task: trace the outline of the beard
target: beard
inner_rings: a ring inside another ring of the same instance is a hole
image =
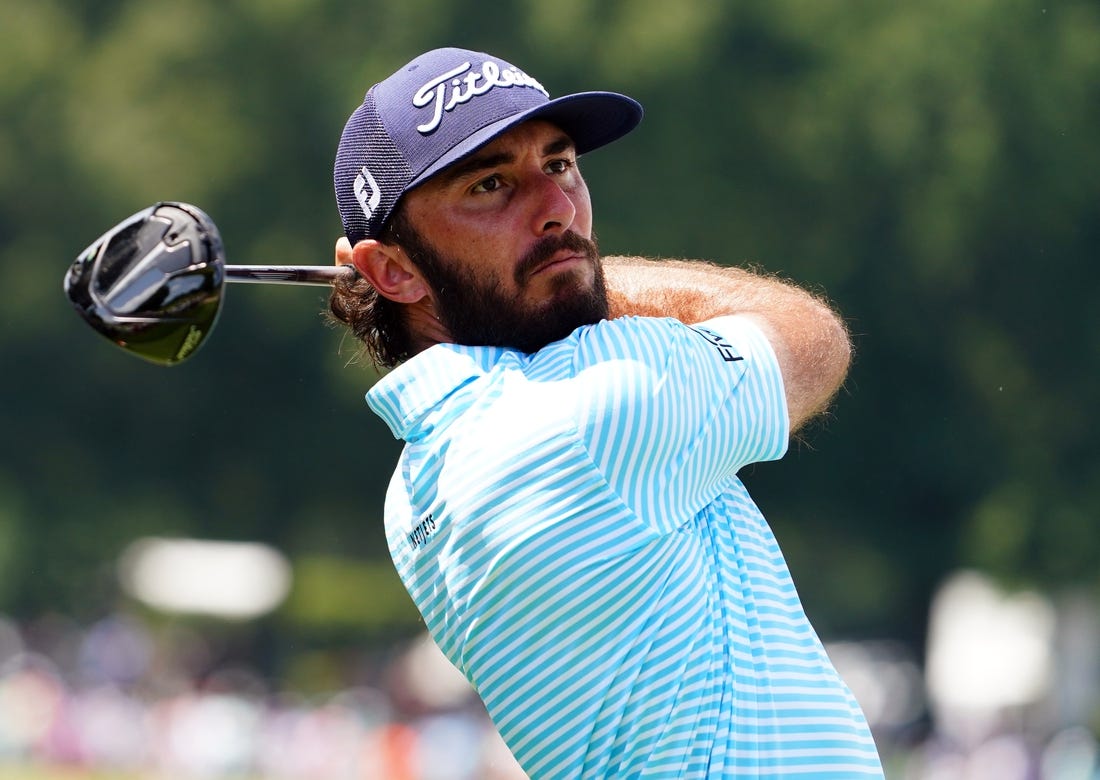
[[[507,347],[531,353],[567,336],[580,326],[593,324],[610,316],[606,283],[596,243],[571,231],[541,239],[521,258],[514,271],[514,292],[507,289],[500,276],[475,273],[456,258],[442,253],[406,227],[400,238],[401,244],[434,291],[437,313],[455,343],[467,345]],[[564,273],[552,278],[552,292],[547,298],[533,304],[524,300],[531,272],[564,249],[579,253],[593,266],[594,282],[588,286],[574,274]]]

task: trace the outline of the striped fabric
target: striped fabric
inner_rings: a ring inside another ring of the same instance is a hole
[[[665,319],[624,318],[587,327],[531,356],[504,349],[436,345],[386,376],[367,395],[371,406],[407,443],[385,499],[386,533],[394,564],[438,646],[473,684],[507,744],[531,778],[882,777],[878,755],[864,717],[808,622],[775,539],[735,473],[745,464],[782,457],[789,433],[781,377],[768,343],[748,320],[730,316],[693,328]]]

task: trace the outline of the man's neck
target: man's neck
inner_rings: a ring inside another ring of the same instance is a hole
[[[415,303],[407,304],[404,308],[405,323],[411,336],[410,341],[413,354],[417,354],[439,343],[451,343],[453,339],[448,330],[440,320],[436,313],[434,303],[426,297]]]

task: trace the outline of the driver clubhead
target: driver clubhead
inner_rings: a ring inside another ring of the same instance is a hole
[[[122,221],[83,251],[65,274],[64,287],[67,297],[84,320],[109,340],[133,354],[160,365],[175,365],[195,353],[213,327],[219,314],[225,278],[224,252],[220,234],[210,217],[192,205],[176,202],[159,202]]]

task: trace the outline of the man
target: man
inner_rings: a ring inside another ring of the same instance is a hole
[[[426,53],[372,88],[345,126],[333,176],[346,238],[337,243],[337,262],[354,264],[360,278],[334,288],[331,311],[354,330],[377,363],[395,368],[368,393],[368,403],[406,444],[386,497],[384,524],[393,561],[435,642],[474,686],[513,754],[533,778],[880,777],[880,761],[864,718],[807,621],[777,544],[735,472],[748,463],[782,457],[791,432],[825,407],[843,380],[850,357],[846,331],[829,307],[797,288],[769,278],[710,264],[599,258],[592,236],[592,208],[576,157],[628,133],[641,119],[641,106],[621,94],[583,93],[553,100],[527,73],[489,55],[454,48]]]

